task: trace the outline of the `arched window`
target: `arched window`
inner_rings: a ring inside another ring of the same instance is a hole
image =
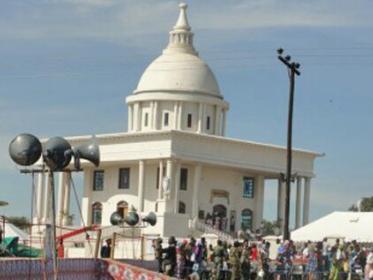
[[[92,224],[100,225],[102,221],[102,204],[99,202],[95,202],[92,206]]]
[[[248,230],[246,229],[252,230],[252,225],[253,215],[252,210],[248,209],[243,209],[241,213],[241,229],[244,230]]]
[[[180,201],[179,204],[179,206],[178,213],[183,214],[187,213],[186,212],[186,206],[184,202]]]
[[[117,211],[122,218],[123,218],[127,215],[128,211],[128,203],[125,201],[121,201],[117,203]]]

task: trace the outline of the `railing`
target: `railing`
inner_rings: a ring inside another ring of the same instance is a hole
[[[218,239],[229,243],[233,243],[234,239],[234,237],[228,233],[224,232],[225,231],[218,230],[209,225],[205,224],[205,223],[198,220],[198,219],[194,219],[190,221],[190,224],[192,229],[200,231],[204,233],[209,233],[217,235]]]

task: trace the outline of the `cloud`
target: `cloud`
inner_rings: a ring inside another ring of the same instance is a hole
[[[142,1],[88,0],[50,0],[27,6],[11,4],[3,5],[3,13],[8,13],[0,22],[0,36],[11,38],[51,38],[55,37],[66,38],[94,38],[121,41],[125,41],[135,36],[165,33],[172,27],[177,17],[177,2],[169,0],[165,1],[147,0]],[[253,0],[255,1],[199,2],[190,1],[189,16],[192,26],[196,29],[236,30],[275,27],[320,27],[372,25],[372,19],[367,12],[372,4],[366,1],[360,1],[364,4],[357,5],[346,0],[338,1],[338,8],[334,1],[297,1]],[[146,42],[147,37],[142,40]]]

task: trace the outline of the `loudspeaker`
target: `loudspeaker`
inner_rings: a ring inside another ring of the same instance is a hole
[[[100,160],[100,154],[99,147],[93,140],[89,143],[82,144],[80,145],[72,148],[74,157],[74,164],[75,168],[79,170],[80,168],[80,159],[82,158],[87,160],[93,163],[96,167],[99,166]]]
[[[10,142],[9,147],[9,152],[10,156],[14,162],[20,165],[24,166],[28,166],[34,164],[40,158],[42,151],[42,146],[38,138],[30,134],[21,134],[17,136]]]
[[[120,214],[117,212],[115,212],[111,214],[110,219],[110,223],[115,226],[118,225],[123,224],[123,220],[124,221]]]
[[[149,223],[152,227],[153,226],[155,225],[157,221],[157,217],[155,213],[154,212],[150,212],[148,215],[142,218],[142,221],[145,222]]]
[[[62,170],[70,163],[72,155],[71,145],[62,137],[53,137],[46,142],[44,147],[43,158],[48,167],[53,171],[58,171]]]
[[[128,215],[124,217],[124,222],[131,226],[135,226],[139,221],[139,216],[136,211],[132,211],[128,212]]]

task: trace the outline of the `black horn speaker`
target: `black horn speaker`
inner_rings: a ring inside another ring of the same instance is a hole
[[[38,138],[30,134],[25,133],[17,136],[10,142],[9,147],[9,152],[10,156],[14,162],[20,165],[24,166],[28,166],[33,164],[38,161],[42,153],[42,146]]]
[[[110,223],[115,226],[123,224],[123,220],[124,221],[120,214],[117,212],[115,212],[111,214],[110,219]]]
[[[155,225],[157,221],[157,217],[155,213],[154,212],[150,212],[148,215],[142,218],[142,221],[145,222],[149,223],[152,227],[153,226]]]
[[[71,146],[64,138],[60,137],[53,137],[46,142],[44,147],[43,158],[48,167],[53,171],[58,171],[62,170],[70,163],[72,155],[72,151]]]
[[[91,162],[97,167],[99,166],[100,160],[100,153],[98,144],[96,144],[96,142],[92,140],[91,142],[83,144],[77,146],[72,148],[74,157],[74,165],[76,169],[80,169],[80,159],[85,159]]]

